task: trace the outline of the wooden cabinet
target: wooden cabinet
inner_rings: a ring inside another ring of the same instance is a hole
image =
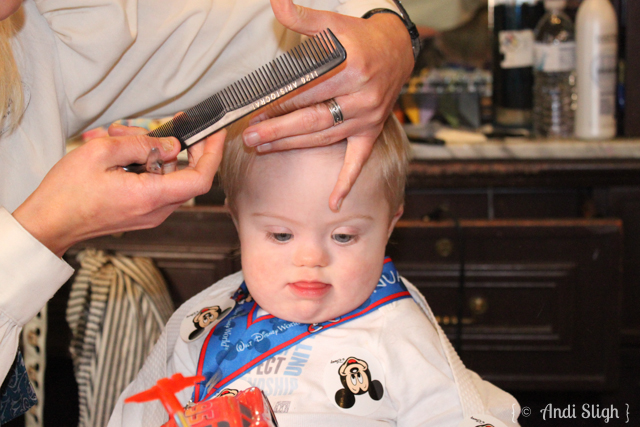
[[[421,290],[454,345],[461,339],[460,354],[464,363],[485,378],[508,390],[602,390],[614,388],[617,384],[619,349],[618,339],[621,286],[622,229],[620,220],[461,220],[458,227],[451,219],[440,222],[400,221],[391,238],[388,250],[401,274]]]

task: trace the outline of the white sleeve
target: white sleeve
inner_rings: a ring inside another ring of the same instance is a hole
[[[60,77],[63,87],[59,102],[67,122],[68,134],[72,135],[85,128],[133,116],[167,116],[194,105],[273,59],[277,55],[299,43],[301,37],[277,23],[268,0],[192,0],[170,1],[148,0],[109,0],[98,2],[83,0],[32,0],[47,21],[55,41]],[[296,2],[308,6],[360,17],[369,10],[378,7],[395,8],[390,0],[304,0]]]
[[[4,208],[0,207],[0,267],[0,384],[14,361],[22,327],[41,310],[46,303],[55,293],[73,274],[73,269],[65,262],[54,254],[24,229]]]
[[[378,8],[390,9],[399,12],[394,3],[390,0],[340,0],[340,5],[336,8],[336,12],[346,15],[357,17],[361,17],[368,11]]]
[[[455,381],[452,369],[441,343],[438,332],[416,304],[407,305],[405,300],[402,310],[391,310],[381,336],[379,352],[383,354],[390,372],[386,372],[387,388],[398,414],[397,427],[428,426],[446,426],[457,427],[463,419],[463,412],[459,388]],[[520,407],[514,397],[490,383],[481,379],[475,372],[467,371],[483,405],[490,414],[504,422],[508,427],[517,427],[513,414],[519,414]]]
[[[457,388],[452,371],[442,348],[437,332],[417,305],[409,300],[399,301],[399,307],[389,311],[379,345],[379,354],[383,355],[387,371],[385,375],[389,395],[397,409],[397,427],[425,426],[457,427],[462,420],[462,410]]]
[[[491,415],[504,422],[507,427],[519,427],[517,420],[520,410],[520,406],[516,399],[510,394],[499,388],[487,381],[482,379],[479,375],[472,371],[469,371],[472,380],[476,387],[485,406]]]

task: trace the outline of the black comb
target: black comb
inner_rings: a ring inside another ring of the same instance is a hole
[[[346,51],[334,34],[328,28],[276,58],[272,61],[213,95],[195,106],[184,111],[147,135],[154,137],[176,137],[180,142],[182,151],[207,136],[312,81],[336,67],[346,59]],[[127,171],[139,173],[147,171],[145,165],[133,164],[123,168]]]

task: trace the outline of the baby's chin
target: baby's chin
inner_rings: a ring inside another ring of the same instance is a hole
[[[265,310],[271,314],[283,320],[305,324],[311,324],[322,323],[335,320],[355,309],[357,306],[350,309],[336,310],[335,308],[331,309],[327,307],[309,307],[302,303],[301,305],[292,309],[283,309],[280,307],[274,309],[273,311]]]

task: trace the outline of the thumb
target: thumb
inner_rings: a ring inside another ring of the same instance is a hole
[[[95,154],[107,168],[129,165],[133,163],[144,164],[153,148],[158,148],[161,158],[165,161],[175,158],[180,150],[180,144],[174,137],[164,138],[155,138],[144,135],[128,135],[123,136],[98,138],[88,142],[85,146],[90,146],[89,150],[93,150]]]
[[[147,129],[139,127],[133,127],[121,125],[117,123],[113,123],[108,129],[108,133],[110,137],[126,137],[139,136],[142,138],[124,139],[125,141],[129,141],[129,144],[134,144],[137,151],[149,149],[146,155],[148,157],[151,149],[158,148],[161,157],[163,161],[174,160],[180,150],[176,151],[176,141],[171,138],[157,138],[145,137],[149,132]],[[137,156],[139,158],[144,158],[144,153],[140,152]],[[145,163],[145,160],[138,163]],[[123,151],[122,155],[126,155]]]
[[[276,18],[282,25],[291,30],[304,35],[313,36],[319,32],[331,26],[332,18],[334,14],[325,11],[321,11],[293,4],[293,0],[270,0],[272,8]]]
[[[149,132],[147,129],[134,126],[124,126],[118,123],[112,123],[108,130],[110,136],[120,140],[116,146],[120,147],[117,154],[118,158],[123,159],[127,156],[135,155],[139,159],[145,159],[135,161],[135,163],[144,164],[149,156],[152,149],[155,148],[159,149],[160,156],[165,162],[175,159],[181,149],[175,150],[180,144],[172,138],[153,138],[146,136]],[[126,165],[123,164],[118,166],[127,166],[131,162]]]

